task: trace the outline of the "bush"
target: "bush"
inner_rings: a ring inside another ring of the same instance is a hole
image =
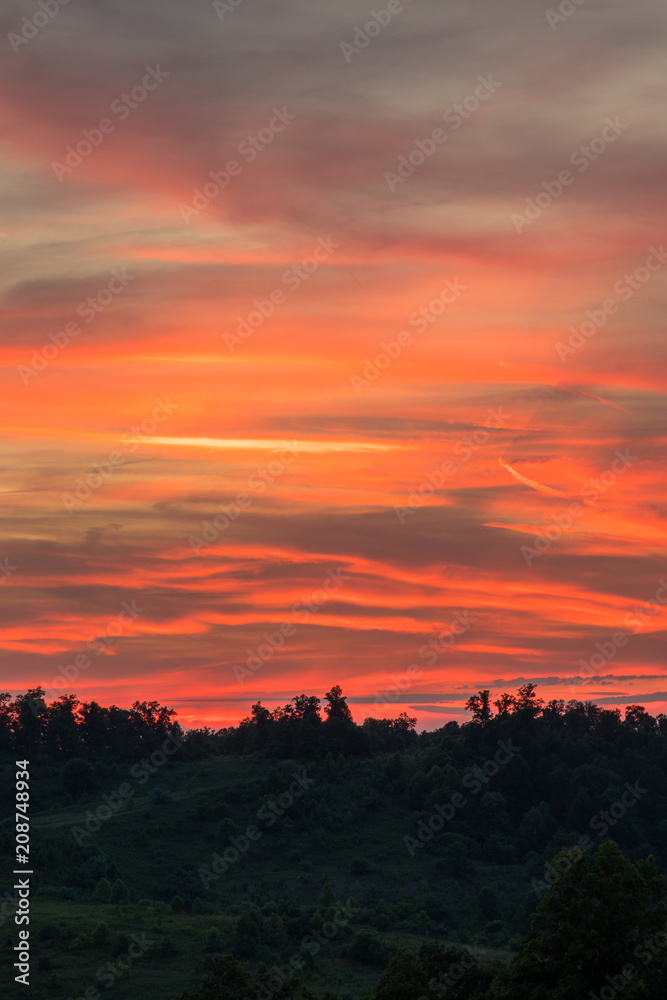
[[[110,941],[111,935],[107,922],[98,922],[91,936],[92,940],[95,945],[105,945]]]
[[[112,890],[112,886],[108,879],[102,878],[97,884],[93,893],[93,899],[100,902],[107,903],[111,902]]]
[[[89,947],[92,943],[92,939],[87,935],[83,934],[73,939],[70,943],[69,948],[74,951],[80,951]]]
[[[348,952],[352,959],[372,965],[380,965],[384,964],[386,953],[386,949],[381,937],[376,931],[370,931],[363,929],[356,933],[349,947]]]
[[[181,953],[171,938],[165,937],[160,944],[159,951],[163,957],[172,957]]]
[[[330,907],[334,902],[334,893],[330,881],[326,879],[318,896],[317,902],[319,906],[326,908]]]
[[[483,931],[483,938],[485,943],[493,947],[500,948],[507,942],[508,934],[503,920],[495,920],[486,924]]]
[[[220,840],[228,838],[241,832],[241,829],[234,820],[227,816],[220,821],[217,826],[217,835]]]
[[[223,944],[222,935],[217,927],[211,927],[206,932],[204,939],[204,950],[208,952],[217,952],[222,950]]]

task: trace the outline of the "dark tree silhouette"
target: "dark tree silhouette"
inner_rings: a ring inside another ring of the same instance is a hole
[[[473,721],[481,725],[486,725],[492,717],[490,705],[490,690],[482,690],[477,694],[471,696],[468,700],[465,705],[466,710],[471,711],[472,715]]]
[[[353,719],[345,697],[343,695],[341,685],[335,685],[325,695],[328,704],[325,710],[328,721],[336,721],[353,724]]]

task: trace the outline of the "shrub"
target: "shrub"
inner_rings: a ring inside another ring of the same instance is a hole
[[[371,931],[363,929],[356,933],[349,947],[349,955],[354,959],[361,962],[372,965],[383,965],[386,955],[386,949],[381,937],[376,931]]]
[[[223,944],[222,935],[217,927],[211,927],[206,932],[204,939],[204,950],[208,952],[216,952],[222,950]]]
[[[107,922],[98,922],[91,936],[92,940],[95,945],[105,945],[110,941],[111,935]]]
[[[111,902],[112,890],[112,886],[108,879],[102,878],[97,884],[93,893],[93,899],[100,902],[107,903]]]

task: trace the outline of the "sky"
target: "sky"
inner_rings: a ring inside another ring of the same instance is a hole
[[[660,0],[537,3],[532,0],[378,0],[378,5],[154,0],[113,3],[10,0],[1,12],[0,375],[2,441],[0,527],[0,689],[16,694],[41,683],[50,701],[65,691],[106,705],[153,699],[174,707],[185,726],[235,725],[258,699],[269,707],[341,684],[357,721],[409,711],[426,730],[468,717],[463,705],[472,692],[489,687],[493,697],[532,681],[541,696],[667,711],[665,511],[665,197],[664,38],[667,9]]]

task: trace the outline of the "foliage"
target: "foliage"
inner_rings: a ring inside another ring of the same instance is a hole
[[[624,1000],[660,1000],[664,995],[664,985],[667,974],[667,937],[664,933],[667,922],[666,880],[659,872],[653,858],[639,860],[636,865],[625,858],[616,843],[608,841],[599,847],[592,860],[582,852],[574,857],[560,854],[553,863],[564,872],[540,903],[533,918],[530,931],[510,965],[507,975],[499,979],[494,995],[499,1000],[520,1000],[524,997],[547,997],[551,1000],[575,1000],[612,989],[615,981],[623,990]],[[634,971],[625,981],[631,967]]]

